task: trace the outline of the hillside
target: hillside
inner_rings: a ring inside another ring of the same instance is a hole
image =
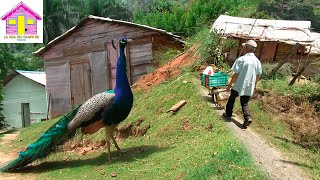
[[[197,88],[192,82],[193,76],[191,72],[187,72],[178,80],[170,80],[161,84],[147,92],[139,90],[134,91],[135,98],[134,107],[130,116],[122,125],[123,127],[130,122],[134,122],[139,119],[143,121],[137,128],[142,128],[150,124],[150,127],[145,135],[141,137],[130,136],[130,137],[121,141],[119,145],[123,150],[121,157],[116,154],[114,148],[112,155],[113,158],[111,163],[107,163],[107,158],[103,147],[95,146],[87,153],[80,153],[76,151],[59,152],[50,156],[41,164],[37,163],[31,168],[21,171],[27,174],[32,175],[40,179],[46,178],[53,179],[62,179],[67,177],[73,179],[79,179],[83,177],[90,179],[109,177],[111,173],[116,173],[120,179],[170,179],[174,178],[181,179],[204,179],[211,178],[232,179],[236,178],[245,179],[264,179],[266,178],[254,164],[250,156],[246,150],[225,126],[222,120],[207,104],[196,90]],[[39,136],[39,134],[51,125],[55,120],[51,120],[46,122],[35,124],[30,127],[23,129],[18,138],[14,140],[14,145],[10,147],[1,147],[0,151],[10,152],[10,149],[17,149],[22,148]],[[176,113],[166,113],[167,110],[181,99],[185,99],[188,103]],[[86,137],[86,142],[92,141],[96,141],[100,142],[104,136],[103,129],[97,134]]]

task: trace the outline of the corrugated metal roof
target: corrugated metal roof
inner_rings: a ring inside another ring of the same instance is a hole
[[[294,44],[298,42],[301,44],[309,45],[313,44],[312,53],[315,53],[315,50],[319,48],[320,50],[320,33],[310,32],[311,25],[311,21],[303,21],[281,20],[272,20],[260,19],[244,18],[236,17],[225,15],[220,15],[213,25],[211,30],[216,30],[219,34],[223,34],[227,36],[242,38],[254,39],[262,41],[277,41],[286,43],[290,44]]]
[[[45,86],[46,84],[46,76],[45,72],[39,71],[28,71],[20,70],[16,70],[4,78],[3,82],[4,86],[6,84],[12,79],[18,75],[20,75],[25,76],[25,77],[34,81]]]
[[[121,23],[123,24],[135,26],[148,29],[150,30],[157,31],[164,34],[169,35],[176,39],[178,41],[182,42],[181,39],[181,37],[173,34],[164,30],[148,26],[134,23],[126,21],[117,20],[109,18],[100,17],[91,15],[90,14],[87,18],[83,19],[75,26],[70,29],[65,33],[51,41],[45,46],[39,49],[36,52],[32,53],[38,56],[41,56],[44,52],[55,44],[63,39],[77,29],[83,24],[91,19],[99,20],[108,22],[112,22]]]

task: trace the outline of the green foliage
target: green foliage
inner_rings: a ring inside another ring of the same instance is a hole
[[[291,67],[292,68],[291,64],[287,63],[283,65],[282,65],[280,69],[276,72],[274,76],[271,77],[271,79],[285,79],[293,74],[292,73]],[[262,73],[261,78],[264,79],[268,79],[268,77],[271,72],[274,68],[278,66],[278,64],[276,63],[272,64],[264,63],[266,64],[262,64]]]
[[[249,0],[202,0],[192,1],[188,3],[183,3],[179,1],[154,0],[153,3],[148,6],[144,10],[134,12],[133,21],[139,23],[167,30],[183,36],[189,36],[193,35],[204,25],[212,25],[214,19],[223,14],[237,15],[241,12],[251,12],[249,9],[252,6],[257,3],[257,1]]]
[[[158,51],[155,51],[154,57],[153,59],[153,63],[158,67],[163,65],[167,63],[175,57],[180,54],[181,54],[181,51],[180,51],[176,49],[164,47],[161,47],[163,48]]]
[[[311,77],[311,81],[312,81],[316,83],[320,84],[320,74],[318,73],[316,74],[315,74]]]
[[[140,126],[151,125],[145,136],[139,137],[131,137],[122,141],[118,142],[122,150],[121,157],[116,153],[114,148],[111,149],[112,162],[108,163],[104,148],[85,155],[81,155],[76,152],[58,152],[48,157],[45,162],[28,169],[29,173],[35,174],[37,179],[80,179],[86,176],[87,179],[104,179],[113,172],[117,172],[117,178],[122,179],[171,179],[178,177],[185,179],[264,179],[267,178],[252,161],[248,153],[243,146],[234,136],[227,127],[219,115],[214,112],[197,92],[197,85],[191,83],[193,76],[189,73],[181,78],[177,81],[170,81],[162,84],[147,92],[139,91],[134,92],[135,100],[133,108],[128,119],[119,126],[124,126],[140,118],[144,120]],[[14,142],[13,148],[22,148],[32,141],[47,128],[52,125],[51,121],[44,121],[23,129],[19,136]],[[165,112],[180,100],[187,99],[188,103],[177,112],[173,114]],[[95,140],[100,141],[105,139],[104,130],[102,130],[92,135],[83,137],[86,140]],[[222,173],[217,172],[217,162],[222,169]],[[181,83],[185,81],[190,83]]]
[[[80,17],[83,18],[89,15],[92,15],[104,17],[109,17],[114,19],[123,20],[129,20],[132,16],[130,11],[128,10],[123,1],[113,0],[78,0],[82,6],[81,9],[79,9],[81,13]]]
[[[32,53],[42,46],[41,45],[25,44],[0,44],[0,81],[9,73],[14,70],[18,69],[23,70],[43,70],[43,61],[39,58],[34,56]]]
[[[319,96],[320,89],[320,85],[318,84],[311,83],[303,84],[304,85],[297,84],[293,86],[289,86],[288,83],[289,83],[287,79],[275,79],[273,80],[267,80],[261,81],[261,85],[260,83],[262,89],[271,90],[275,91],[281,95],[288,95],[294,97],[296,101],[301,102],[306,101],[306,100],[311,102],[320,101],[320,94]]]
[[[320,7],[319,2],[314,1],[316,2],[305,0],[289,0],[291,1],[283,0],[273,0],[269,1],[261,1],[261,2],[258,6],[257,11],[260,12],[264,12],[268,14],[270,16],[277,19],[294,20],[307,20],[311,21],[312,25],[312,26],[316,31],[320,32],[320,15],[315,13],[319,10]]]
[[[214,64],[219,67],[223,66],[224,59],[223,55],[223,51],[224,51],[233,47],[236,46],[235,41],[229,40],[223,38],[215,32],[214,31],[210,31],[210,28],[206,27],[202,29],[197,33],[197,34],[188,39],[187,44],[188,48],[189,47],[195,44],[199,44],[199,47],[196,53],[196,54],[199,58],[197,60],[194,65],[196,66],[204,64]]]
[[[2,84],[0,84],[0,129],[2,129],[8,127],[8,125],[6,121],[5,120],[4,116],[2,115],[3,109],[2,105],[3,97]]]

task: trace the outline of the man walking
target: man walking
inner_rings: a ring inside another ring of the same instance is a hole
[[[234,73],[230,82],[228,85],[227,90],[229,92],[231,88],[231,94],[229,98],[228,102],[226,106],[226,111],[223,115],[224,119],[231,120],[234,105],[236,97],[240,96],[240,100],[244,119],[243,127],[246,128],[252,123],[252,118],[248,110],[248,103],[253,93],[260,76],[262,72],[261,64],[259,60],[254,53],[256,46],[257,48],[257,43],[253,40],[248,40],[247,42],[242,44],[244,47],[244,53],[246,54],[238,58],[233,65],[232,70]]]

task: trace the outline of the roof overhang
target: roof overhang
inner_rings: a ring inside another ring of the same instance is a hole
[[[91,20],[97,20],[107,22],[114,22],[132,26],[143,28],[154,31],[156,31],[162,34],[170,36],[181,43],[183,43],[182,38],[179,36],[173,34],[164,30],[148,26],[134,23],[126,21],[117,20],[109,18],[100,17],[91,15],[89,15],[89,16],[83,19],[75,26],[70,29],[60,36],[56,37],[55,39],[51,41],[45,46],[39,49],[33,53],[34,55],[39,56],[40,56],[46,51],[63,39],[74,32],[74,31],[80,27],[85,23]]]

